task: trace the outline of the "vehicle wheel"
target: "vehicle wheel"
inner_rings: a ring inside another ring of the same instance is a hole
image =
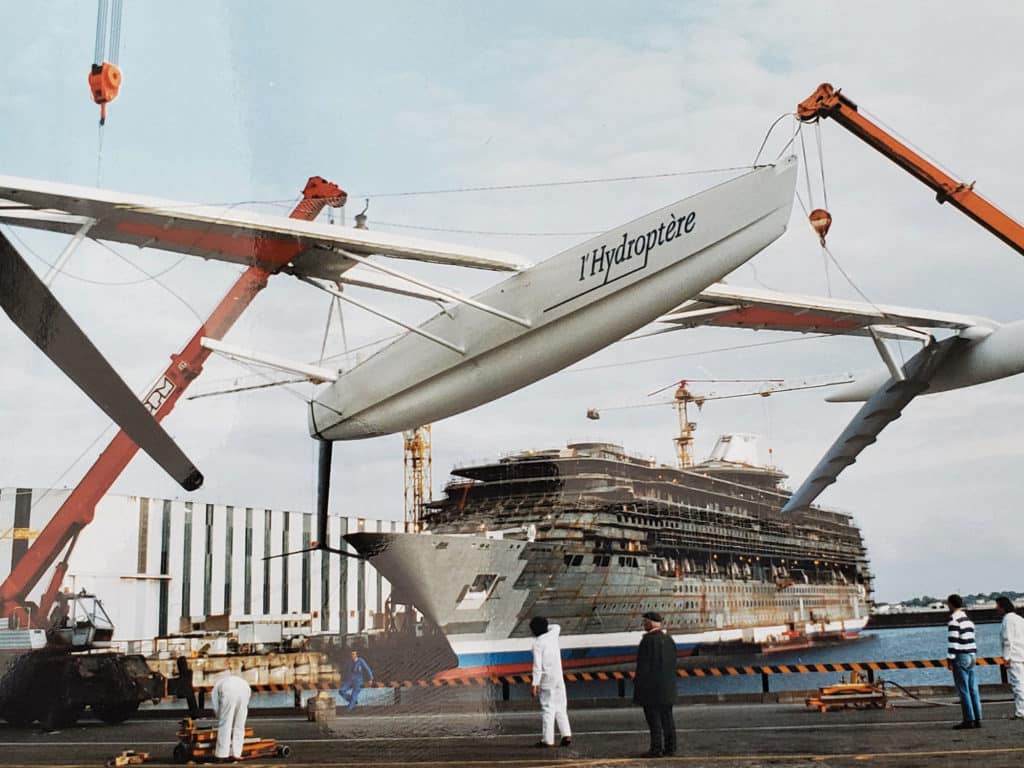
[[[287,744],[279,746],[277,751],[279,756],[284,758],[288,758],[291,753],[291,749]]]
[[[189,751],[185,744],[180,742],[175,745],[172,755],[175,763],[186,763],[190,758]]]
[[[138,707],[138,702],[125,703],[121,703],[104,705],[93,705],[92,709],[95,715],[103,722],[109,724],[119,724],[125,721],[137,711]]]
[[[24,713],[16,713],[8,712],[3,715],[3,719],[10,725],[17,728],[23,728],[29,726],[33,721],[32,716]]]
[[[82,712],[83,706],[72,704],[57,697],[47,702],[42,715],[38,718],[42,726],[48,730],[55,730],[71,726],[77,722]]]

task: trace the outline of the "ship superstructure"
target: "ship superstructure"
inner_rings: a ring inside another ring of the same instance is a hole
[[[788,498],[781,469],[757,464],[752,435],[729,435],[721,438],[707,461],[683,470],[629,454],[620,446],[608,443],[576,443],[560,449],[514,453],[495,462],[455,468],[443,499],[427,506],[423,519],[425,534],[353,534],[347,538],[393,583],[396,594],[416,606],[447,635],[462,667],[509,671],[524,669],[530,657],[529,618],[540,614],[561,625],[567,665],[579,667],[629,662],[640,636],[640,615],[647,611],[662,612],[682,654],[692,653],[699,644],[784,642],[785,638],[841,635],[858,632],[867,621],[872,579],[861,533],[848,514],[819,508],[784,514],[779,511]]]

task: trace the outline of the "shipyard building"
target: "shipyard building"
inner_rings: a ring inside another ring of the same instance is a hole
[[[288,619],[317,633],[355,633],[382,626],[391,587],[368,562],[314,551],[281,558],[272,556],[309,548],[316,537],[315,514],[303,511],[109,494],[98,503],[94,521],[82,530],[70,558],[64,588],[92,592],[102,599],[116,629],[115,638],[122,641],[144,640],[247,619]],[[5,577],[28,549],[33,536],[45,527],[71,491],[2,487],[0,495],[0,571]],[[330,547],[345,547],[342,536],[355,531],[388,532],[402,529],[400,521],[347,517],[330,518]],[[34,601],[49,580],[49,574],[29,597]]]

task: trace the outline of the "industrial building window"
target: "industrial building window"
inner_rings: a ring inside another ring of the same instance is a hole
[[[357,602],[357,631],[362,633],[365,629],[366,607],[366,560],[360,559],[357,563],[357,592],[356,596]],[[360,522],[360,529],[364,525],[362,519]]]
[[[234,515],[234,508],[231,506],[226,506],[226,530],[225,553],[223,614],[231,614],[232,604],[232,581],[233,559]]]
[[[244,565],[244,591],[243,598],[244,604],[243,608],[245,615],[252,615],[252,569],[253,547],[253,508],[246,508],[245,513]]]
[[[330,558],[323,550],[319,554],[321,577],[321,597],[320,620],[320,629],[323,633],[330,630]],[[322,542],[317,542],[322,546],[328,546],[330,541],[330,533],[328,528],[326,534],[326,541]]]
[[[303,552],[301,564],[302,568],[301,595],[301,611],[308,614],[311,610],[311,586],[310,581],[311,559],[311,553],[308,551],[311,544],[311,515],[303,514],[302,539],[302,548],[307,551]]]
[[[343,634],[348,633],[348,625],[349,611],[347,598],[348,596],[348,584],[349,566],[350,558],[341,556],[338,560],[339,564],[339,631]],[[348,518],[340,518],[340,536],[343,538],[348,532]]]
[[[147,556],[149,512],[149,498],[140,498],[138,529],[137,556],[137,574],[145,574],[147,569]]]
[[[29,529],[30,525],[32,505],[32,489],[18,488],[15,490],[13,527],[16,529],[20,528]],[[15,538],[11,543],[11,556],[10,567],[12,571],[28,550],[29,539]]]
[[[190,600],[191,592],[192,526],[193,506],[192,502],[186,502],[185,507],[183,541],[182,588],[181,615],[185,619],[191,616],[191,604]]]
[[[211,612],[212,594],[213,542],[213,528],[214,504],[206,504],[205,509],[204,565],[203,602],[203,612],[205,616],[209,616]]]
[[[381,573],[378,569],[376,572],[376,613],[379,614],[383,612],[383,578]],[[383,521],[377,520],[377,530],[379,533],[382,529]]]
[[[271,598],[270,593],[271,565],[272,561],[269,558],[271,554],[271,545],[272,511],[267,508],[264,513],[264,540],[263,581],[263,590],[262,611],[263,615],[267,615],[271,613]]]
[[[575,555],[567,554],[563,557],[565,565],[570,566],[578,566],[582,564],[583,559],[583,555]]]
[[[171,522],[170,518],[171,504],[170,500],[164,500],[163,505],[161,527],[160,562],[159,571],[160,575],[166,577],[170,575],[170,540]],[[165,637],[168,633],[169,578],[162,578],[159,584],[158,635]]]
[[[288,560],[287,556],[280,558],[281,566],[281,613],[285,615],[288,611],[289,585],[288,574],[289,576]],[[287,554],[289,545],[289,524],[290,513],[286,512],[282,512],[283,520],[283,525],[281,537],[281,552]]]

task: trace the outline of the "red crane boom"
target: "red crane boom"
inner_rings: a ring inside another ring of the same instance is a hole
[[[797,106],[797,118],[806,123],[823,118],[831,118],[935,191],[939,204],[948,202],[1024,256],[1024,227],[990,203],[974,191],[974,182],[964,183],[948,175],[860,113],[856,104],[827,82]]]
[[[136,454],[138,446],[121,430],[98,458],[0,586],[0,617],[15,617],[20,625],[45,628],[48,614],[68,568],[68,560],[80,531],[93,520],[96,505]],[[200,344],[202,336],[221,340],[266,284],[269,276],[295,258],[301,248],[298,244],[270,243],[253,239],[250,245],[253,255],[258,254],[260,264],[275,264],[276,270],[252,265],[242,274],[181,352],[171,356],[171,363],[142,400],[157,421],[161,421],[173,408],[189,384],[199,376],[210,351]],[[326,205],[337,207],[344,204],[347,194],[334,184],[320,177],[310,177],[303,192],[303,198],[289,216],[294,219],[313,220]],[[27,596],[66,547],[64,558],[58,565],[34,612],[26,602]]]

